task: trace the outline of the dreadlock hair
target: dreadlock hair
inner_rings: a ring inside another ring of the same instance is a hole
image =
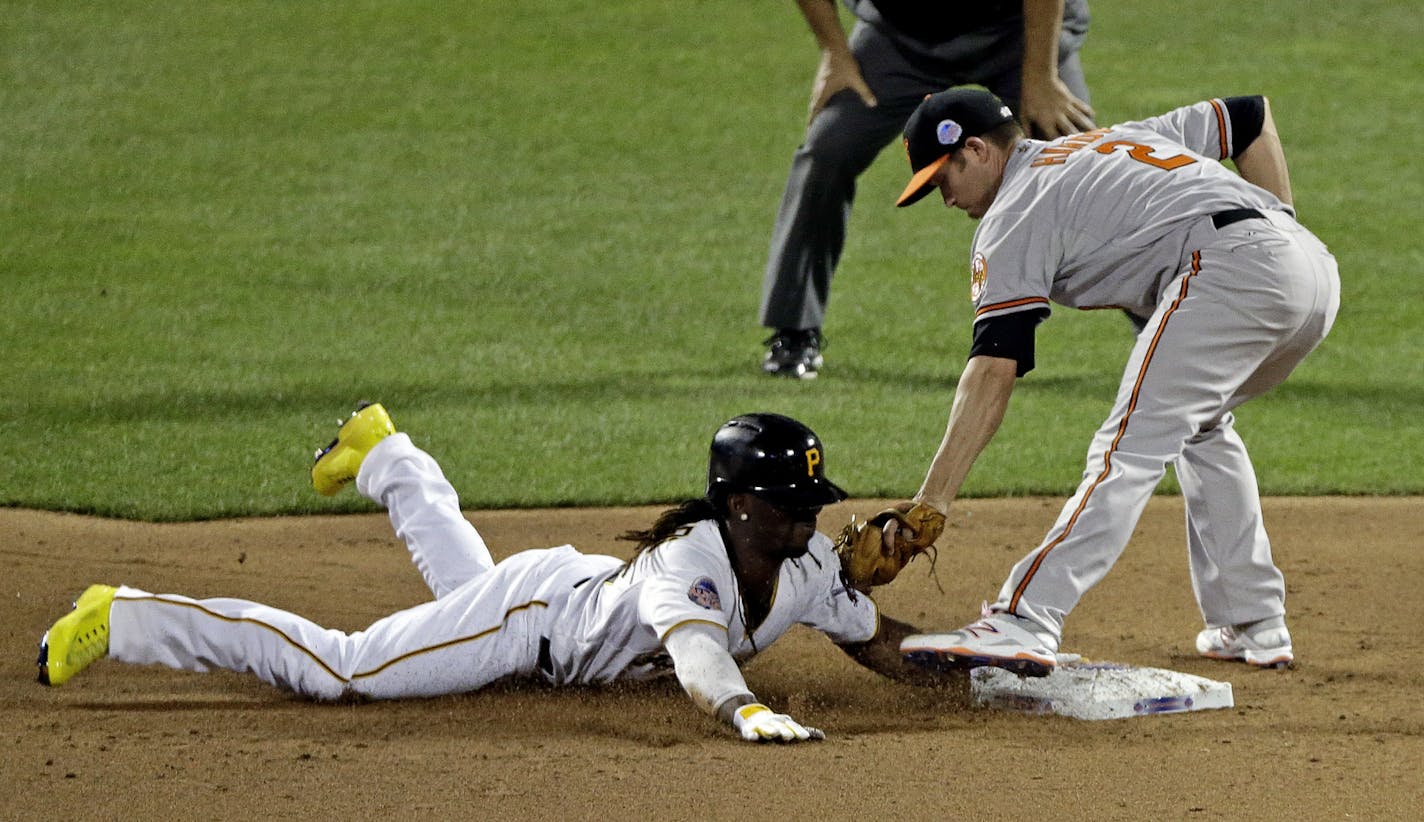
[[[725,494],[714,492],[714,496],[689,499],[671,508],[664,510],[649,528],[641,530],[630,530],[620,535],[619,539],[635,542],[637,546],[634,556],[628,562],[629,566],[644,552],[651,549],[673,537],[685,533],[690,525],[707,519],[721,519],[725,514]]]

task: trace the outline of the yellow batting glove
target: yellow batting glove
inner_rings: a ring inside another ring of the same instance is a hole
[[[765,705],[758,703],[752,703],[740,707],[734,713],[733,724],[744,740],[758,742],[795,742],[824,739],[825,735],[821,730],[801,725],[785,714],[774,713]]]

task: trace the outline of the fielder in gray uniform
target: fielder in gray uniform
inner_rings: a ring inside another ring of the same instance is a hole
[[[812,93],[810,120],[803,144],[796,151],[773,232],[763,287],[760,323],[774,330],[762,368],[768,374],[803,379],[814,378],[821,364],[822,328],[832,278],[842,251],[857,178],[900,132],[913,109],[926,95],[959,84],[978,84],[990,89],[1021,114],[1026,129],[1035,136],[1056,137],[1094,126],[1079,55],[1089,22],[1086,0],[987,0],[975,3],[928,2],[924,0],[843,0],[858,18],[847,39],[834,0],[797,0],[818,43],[822,58]]]
[[[1082,481],[1039,547],[1016,564],[984,619],[956,632],[907,639],[901,650],[942,666],[994,665],[1030,675],[1046,675],[1054,666],[1065,617],[1120,556],[1167,465],[1174,464],[1185,501],[1190,571],[1205,626],[1196,647],[1205,656],[1267,666],[1289,665],[1294,655],[1285,620],[1285,587],[1266,536],[1253,467],[1233,424],[1232,409],[1280,384],[1328,334],[1339,307],[1337,264],[1324,245],[1295,219],[1286,162],[1266,98],[1258,96],[1207,100],[1145,120],[1114,125],[1048,142],[1024,138],[1009,108],[987,91],[954,89],[926,98],[908,122],[904,134],[914,176],[898,203],[903,207],[938,189],[945,203],[980,220],[970,254],[970,295],[975,307],[972,349],[957,388],[945,435],[916,498],[947,511],[973,463],[996,432],[1017,379],[1034,367],[1034,331],[1053,303],[1077,309],[1122,308],[1149,319],[1133,345],[1111,413],[1091,442]],[[1240,177],[1221,164],[1232,158]]]

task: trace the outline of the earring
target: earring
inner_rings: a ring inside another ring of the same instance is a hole
[[[739,519],[744,522],[748,521],[749,517],[747,513],[740,513]]]

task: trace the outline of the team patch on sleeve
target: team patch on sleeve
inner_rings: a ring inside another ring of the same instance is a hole
[[[971,267],[970,296],[971,302],[977,303],[983,293],[987,280],[987,259],[982,253],[976,252],[973,256]]]
[[[720,597],[713,580],[708,577],[702,577],[695,581],[688,591],[688,598],[697,605],[710,610],[721,610]]]

